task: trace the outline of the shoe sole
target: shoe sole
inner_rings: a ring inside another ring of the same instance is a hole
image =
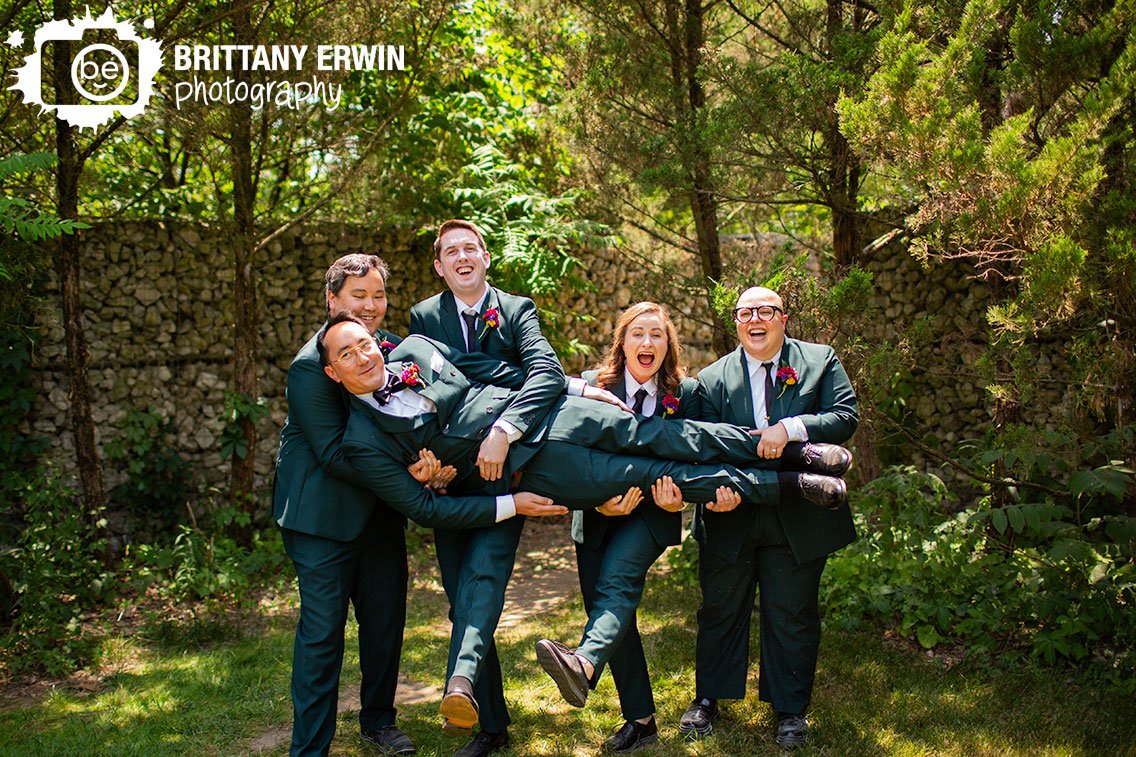
[[[605,748],[601,751],[605,754],[629,754],[657,742],[659,737],[657,733],[652,735],[642,738],[637,741],[630,747],[623,749]]]
[[[680,724],[679,729],[679,733],[686,738],[692,740],[701,738],[710,734],[713,730],[713,723],[709,722],[703,729],[693,724]]]
[[[544,670],[555,682],[563,698],[571,705],[575,707],[583,707],[586,703],[587,689],[582,690],[569,676],[562,665],[559,657],[551,646],[538,641],[536,645],[536,654],[538,662]]]
[[[460,694],[452,693],[444,696],[439,707],[439,713],[445,720],[442,727],[444,732],[454,734],[465,734],[471,731],[472,727],[478,722],[479,715],[477,706],[467,697]]]

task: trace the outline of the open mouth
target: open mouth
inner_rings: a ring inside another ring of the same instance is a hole
[[[654,353],[637,353],[636,359],[639,365],[644,368],[652,368],[656,360]]]
[[[748,330],[748,335],[750,339],[757,341],[766,337],[768,332],[767,328],[763,327],[755,327]]]
[[[465,277],[473,274],[474,270],[474,266],[470,265],[460,265],[455,268],[455,273],[459,276]]]

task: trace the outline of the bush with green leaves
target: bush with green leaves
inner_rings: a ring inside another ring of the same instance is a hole
[[[174,425],[171,419],[165,418],[155,409],[130,411],[121,426],[121,435],[107,444],[105,451],[107,462],[121,466],[127,478],[110,492],[110,500],[113,506],[121,507],[133,516],[144,528],[151,525],[161,532],[171,532],[185,510],[187,501],[192,493],[191,473],[188,465],[175,450],[170,438],[174,435]]]
[[[0,640],[0,659],[11,672],[34,671],[61,675],[86,662],[94,647],[82,624],[82,613],[97,607],[109,598],[110,581],[102,560],[105,547],[96,513],[87,512],[77,495],[63,484],[54,471],[40,468],[34,475],[24,477],[16,489],[25,508],[22,530],[17,545],[5,555],[14,595],[11,621]]]
[[[906,466],[892,469],[854,493],[853,507],[861,538],[829,559],[820,597],[828,622],[849,628],[870,622],[895,629],[929,649],[945,641],[965,644],[968,652],[1023,651],[1048,664],[1094,658],[1114,670],[1118,681],[1136,665],[1136,567],[1133,562],[1131,522],[1096,517],[1080,520],[1066,504],[1053,500],[1023,501],[999,509],[986,497],[974,509],[960,509],[940,479]]]

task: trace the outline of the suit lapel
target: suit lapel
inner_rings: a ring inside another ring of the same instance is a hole
[[[462,352],[466,352],[466,342],[459,319],[459,315],[456,308],[454,295],[450,291],[441,293],[439,313],[441,330],[446,336],[446,341],[448,345]]]
[[[786,416],[787,410],[791,405],[799,390],[800,381],[793,385],[787,385],[780,381],[775,380],[774,391],[774,398],[770,422],[774,423]],[[785,364],[792,367],[797,371],[798,377],[802,374],[801,354],[795,340],[786,338],[776,370]]]
[[[733,418],[722,420],[731,420],[745,426],[754,425],[755,415],[752,400],[752,391],[747,363],[744,351],[739,345],[724,374],[727,395],[726,400],[733,410]]]
[[[483,303],[479,313],[478,330],[478,341],[481,351],[486,352],[486,345],[490,338],[490,332],[499,331],[504,325],[504,320],[501,314],[501,309],[497,290],[491,286],[488,289],[488,294]],[[485,319],[485,315],[489,308],[495,308],[498,314],[499,322],[498,327],[494,328],[489,327]]]

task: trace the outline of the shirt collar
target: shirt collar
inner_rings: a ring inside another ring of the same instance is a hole
[[[655,376],[650,377],[645,383],[641,384],[635,379],[629,370],[625,367],[624,378],[625,392],[628,397],[632,397],[641,388],[645,388],[650,396],[655,396],[657,393],[657,386]]]
[[[762,375],[762,365],[766,362],[772,362],[774,367],[774,381],[776,381],[776,370],[780,363],[781,356],[784,350],[784,345],[773,357],[765,361],[755,358],[743,349],[742,351],[747,362],[748,372],[751,379]]]
[[[457,311],[462,313],[471,307],[480,313],[485,302],[489,294],[489,287],[487,283],[482,294],[473,306],[467,305],[452,292],[451,295],[453,297]]]

